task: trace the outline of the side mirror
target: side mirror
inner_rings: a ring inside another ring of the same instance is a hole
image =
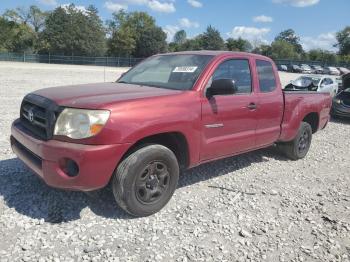
[[[217,95],[228,95],[235,94],[237,91],[237,87],[234,80],[230,79],[216,79],[218,80],[214,80],[211,85],[207,90],[207,97],[211,97]]]

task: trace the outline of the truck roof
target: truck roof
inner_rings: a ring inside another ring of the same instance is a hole
[[[266,59],[267,57],[261,55],[245,52],[224,51],[220,50],[216,51],[217,50],[199,50],[197,51],[185,51],[175,52],[160,54],[158,55],[179,55],[183,54],[192,55],[204,55],[219,56],[229,54],[238,55],[242,55],[246,57],[262,58]]]

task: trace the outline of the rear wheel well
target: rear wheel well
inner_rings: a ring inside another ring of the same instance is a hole
[[[313,133],[317,132],[319,124],[319,117],[317,113],[313,112],[314,113],[310,113],[304,117],[303,122],[305,122],[309,124],[310,124]]]
[[[123,156],[122,160],[145,145],[150,144],[157,144],[162,145],[170,149],[175,155],[178,161],[181,170],[189,168],[189,149],[188,144],[186,138],[182,133],[176,132],[170,132],[168,133],[163,133],[150,136],[144,138],[136,142]]]

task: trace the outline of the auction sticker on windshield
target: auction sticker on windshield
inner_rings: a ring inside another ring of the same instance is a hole
[[[176,67],[173,71],[173,72],[178,73],[192,73],[196,71],[198,67],[196,66],[182,66],[180,67]]]

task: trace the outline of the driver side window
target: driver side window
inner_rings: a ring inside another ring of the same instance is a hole
[[[249,61],[245,59],[234,59],[228,60],[220,64],[214,73],[212,77],[210,82],[214,80],[221,79],[229,79],[234,81],[237,87],[237,91],[236,94],[243,94],[252,92],[252,86],[251,73],[249,63]]]

